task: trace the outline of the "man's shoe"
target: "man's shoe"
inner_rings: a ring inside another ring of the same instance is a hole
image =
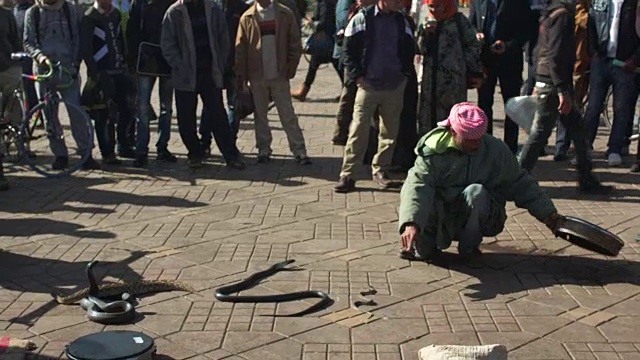
[[[397,187],[398,187],[399,183],[389,178],[386,172],[380,171],[373,175],[373,179],[381,188],[386,189]]]
[[[133,166],[137,168],[142,168],[147,166],[148,164],[148,156],[146,155],[137,155],[136,158],[133,163]]]
[[[197,168],[201,168],[203,165],[203,160],[199,158],[195,158],[193,159],[189,159],[189,167],[195,169]]]
[[[556,162],[563,162],[568,160],[569,158],[569,156],[565,153],[560,152],[556,152],[553,159]]]
[[[134,149],[132,148],[124,148],[119,151],[118,152],[118,156],[122,158],[133,159],[137,158],[136,157],[136,154]]]
[[[310,88],[304,84],[303,83],[299,89],[299,90],[291,92],[291,97],[301,102],[307,101],[305,100],[310,89]]]
[[[9,189],[10,187],[10,185],[8,181],[4,175],[0,175],[0,191],[5,191]]]
[[[114,155],[116,154],[111,154],[104,157],[103,156],[102,162],[103,164],[108,165],[121,165],[122,162]]]
[[[167,149],[159,149],[157,152],[157,161],[164,162],[173,163],[177,162],[177,157],[173,154]]]
[[[265,164],[270,162],[271,160],[270,156],[268,155],[258,155],[257,158],[256,162],[259,164]]]
[[[56,157],[53,163],[52,164],[52,169],[55,170],[63,170],[68,167],[69,163],[69,161],[68,157],[64,156],[59,156],[61,157]]]
[[[81,168],[84,170],[100,170],[101,168],[100,164],[92,157],[90,157],[83,163]]]
[[[621,165],[622,163],[622,159],[620,154],[614,153],[610,153],[608,156],[608,166],[611,167],[616,167]]]
[[[211,147],[209,146],[204,146],[203,144],[202,149],[203,147],[204,157],[206,159],[211,157]]]
[[[338,184],[334,187],[334,191],[337,193],[347,193],[355,190],[355,181],[349,177],[343,176],[344,177],[340,177]]]
[[[614,190],[614,186],[608,186],[604,185],[597,180],[593,177],[588,178],[590,179],[580,181],[579,186],[579,190],[581,193],[595,195],[607,195]]]
[[[228,161],[226,165],[227,165],[227,167],[238,170],[244,170],[245,168],[245,163],[240,159],[233,159],[235,160]]]
[[[307,156],[296,156],[296,162],[300,165],[311,165],[312,163],[309,157]]]

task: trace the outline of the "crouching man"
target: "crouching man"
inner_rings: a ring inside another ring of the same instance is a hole
[[[507,217],[505,207],[507,201],[514,201],[518,207],[527,209],[530,214],[553,230],[560,216],[551,200],[540,188],[537,183],[526,171],[521,169],[516,158],[505,143],[487,133],[488,118],[480,108],[470,103],[461,103],[453,106],[448,119],[438,123],[438,127],[423,136],[416,149],[417,159],[402,188],[399,215],[399,230],[401,234],[403,248],[400,254],[402,258],[412,260],[429,260],[449,247],[453,240],[458,240],[458,253],[467,259],[480,254],[479,246],[485,236],[492,237],[503,231]]]

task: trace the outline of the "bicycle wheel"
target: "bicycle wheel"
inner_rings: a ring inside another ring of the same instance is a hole
[[[601,115],[601,122],[609,129],[611,129],[613,121],[613,94],[612,96],[613,91],[611,87],[607,94],[602,114]]]
[[[94,131],[89,115],[79,106],[63,101],[55,96],[44,102],[38,103],[24,118],[18,134],[18,143],[23,153],[32,152],[35,156],[23,156],[24,161],[37,173],[48,178],[55,178],[67,176],[78,170],[91,154],[91,146],[80,150],[74,138],[89,139],[93,142]],[[54,147],[57,154],[67,153],[68,163],[61,169],[54,169],[52,164],[56,158],[53,152]],[[59,110],[62,103],[66,111],[66,116],[59,116],[64,114]],[[59,122],[52,121],[57,116]],[[73,125],[70,119],[74,119]]]

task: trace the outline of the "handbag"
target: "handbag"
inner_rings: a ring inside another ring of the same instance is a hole
[[[312,56],[316,56],[324,58],[331,58],[333,53],[334,43],[333,39],[324,32],[322,31],[312,33],[305,41],[303,48],[304,53],[308,54]]]

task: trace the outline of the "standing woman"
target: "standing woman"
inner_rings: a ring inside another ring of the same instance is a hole
[[[425,35],[419,45],[423,54],[423,80],[421,86],[419,117],[419,135],[423,135],[437,126],[436,122],[446,119],[451,109],[455,104],[467,101],[467,88],[477,88],[481,85],[483,77],[482,65],[480,61],[481,42],[476,39],[476,31],[469,21],[463,14],[458,12],[456,0],[427,0],[430,12],[427,18],[425,29]]]
[[[335,19],[336,11],[336,4],[337,0],[317,0],[317,5],[313,16],[311,20],[316,22],[314,36],[318,36],[318,40],[324,41],[327,39],[331,40],[330,46],[328,44],[326,54],[312,54],[308,70],[304,82],[298,90],[290,92],[292,97],[302,102],[305,101],[310,88],[314,81],[319,68],[322,64],[331,63],[338,74],[342,85],[343,81],[343,74],[339,70],[339,64],[337,60],[333,59],[332,53],[333,47],[334,37],[336,33],[336,23]]]

